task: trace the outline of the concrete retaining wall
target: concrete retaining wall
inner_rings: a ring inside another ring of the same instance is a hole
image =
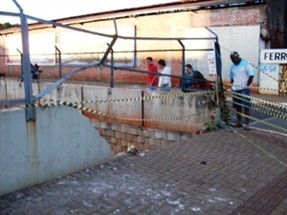
[[[112,154],[111,150],[107,142],[98,133],[88,119],[75,109],[68,107],[54,107],[45,109],[40,108],[36,110],[36,121],[26,122],[25,114],[25,110],[21,108],[16,108],[8,110],[0,110],[0,117],[0,195],[43,182],[57,177],[62,176],[102,163],[111,158]]]
[[[142,126],[149,128],[173,131],[178,132],[193,132],[198,130],[209,120],[209,116],[214,112],[212,101],[215,95],[198,95],[170,96],[163,98],[158,98],[158,94],[143,101],[139,99],[104,102],[100,103],[89,103],[84,105],[103,114],[94,114],[87,112],[83,113],[91,119],[106,121],[123,124]],[[88,85],[83,82],[79,82],[79,84],[64,83],[57,89],[46,95],[43,99],[49,99],[73,102],[102,100],[115,99],[141,98],[142,95],[146,97],[151,95],[144,91],[143,86],[132,86],[110,88],[106,86],[102,86]],[[8,79],[3,92],[1,87],[1,95],[8,95],[6,99],[24,98],[24,91],[15,80]],[[39,84],[33,82],[33,91],[35,96],[40,91],[44,89],[52,83],[42,82]],[[173,88],[171,93],[180,93],[180,89]]]
[[[135,145],[139,150],[150,149],[157,146],[181,140],[202,129],[206,122],[210,122],[210,115],[215,115],[215,122],[219,117],[219,111],[215,111],[212,104],[213,95],[192,95],[170,96],[159,98],[155,96],[149,97],[145,100],[137,99],[129,100],[129,98],[141,98],[142,95],[149,96],[142,88],[134,86],[119,87],[111,88],[103,86],[88,85],[81,83],[77,84],[65,83],[44,97],[44,99],[50,99],[74,102],[116,99],[108,102],[86,104],[85,106],[104,114],[83,113],[92,121],[93,125],[78,110],[68,107],[36,108],[36,121],[26,123],[25,110],[20,108],[0,111],[0,159],[1,163],[0,188],[0,195],[71,173],[108,160],[112,155],[127,149],[128,144]],[[1,100],[24,98],[24,88],[15,80],[8,79],[1,83],[0,90]],[[51,83],[33,83],[33,90],[34,96]],[[172,89],[172,93],[180,93],[179,89]],[[95,130],[96,127],[99,132],[106,140],[101,137]]]

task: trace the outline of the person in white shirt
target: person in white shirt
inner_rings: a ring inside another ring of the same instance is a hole
[[[158,86],[160,89],[160,91],[166,91],[166,92],[170,91],[171,87],[171,76],[170,78],[171,73],[171,69],[168,65],[167,67],[166,64],[165,60],[161,59],[158,62],[158,66],[160,74]]]
[[[251,103],[250,96],[250,84],[251,86],[253,80],[254,74],[253,70],[250,64],[246,61],[240,58],[239,53],[235,51],[230,54],[231,62],[232,60],[233,64],[231,67],[230,76],[231,83],[232,85],[233,99],[233,106],[236,110],[237,120],[236,127],[243,127],[242,122],[241,116],[242,112],[242,108],[243,106],[246,121],[245,128],[247,130],[249,130],[249,120]]]

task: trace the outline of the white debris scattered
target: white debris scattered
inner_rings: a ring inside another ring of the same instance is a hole
[[[218,202],[212,199],[208,199],[208,202],[211,203],[215,203]]]
[[[122,167],[112,162],[108,164],[102,165],[95,169],[86,169],[83,175],[83,179],[80,178],[79,175],[62,178],[60,181],[56,181],[57,186],[54,189],[52,195],[56,196],[60,195],[64,197],[56,200],[61,202],[64,205],[76,199],[78,200],[78,194],[81,192],[85,192],[86,197],[90,196],[93,198],[83,198],[80,200],[82,205],[88,208],[95,207],[94,199],[101,198],[101,205],[97,206],[104,208],[109,206],[109,200],[114,198],[118,199],[124,195],[123,204],[129,209],[135,207],[134,200],[139,197],[139,204],[144,206],[148,205],[152,200],[153,204],[148,209],[149,214],[157,214],[159,208],[164,205],[169,205],[171,208],[170,215],[176,215],[181,214],[188,209],[191,213],[204,214],[206,208],[217,206],[214,204],[221,204],[225,203],[230,205],[234,205],[234,202],[221,193],[219,188],[210,187],[205,189],[205,194],[199,194],[195,189],[194,193],[201,201],[196,205],[188,198],[188,194],[184,191],[179,191],[177,184],[163,181],[154,181],[150,184],[150,178],[144,177],[135,171],[128,171],[122,172]],[[110,214],[124,214],[121,208],[115,208]],[[61,186],[70,186],[71,188],[62,193],[62,189],[57,189]],[[89,175],[90,180],[86,180],[87,174],[88,172],[96,173],[92,175]],[[51,194],[40,195],[44,198],[51,198]],[[76,210],[72,210],[68,213],[75,214],[79,212]],[[139,153],[138,156],[146,156],[145,153]],[[129,163],[124,167],[128,167],[135,164]],[[16,197],[20,198],[22,195],[21,193]],[[204,209],[199,208],[204,206]]]
[[[172,194],[168,191],[165,190],[161,191],[164,196],[170,196]]]
[[[167,202],[171,205],[175,206],[180,205],[180,201],[178,200],[173,201],[168,199]]]
[[[184,210],[185,209],[184,205],[180,203],[179,206],[178,204],[175,210],[177,212],[181,211],[179,210]]]
[[[179,206],[178,204],[178,208],[181,210],[184,210],[184,206],[185,205],[181,204]]]
[[[120,213],[120,209],[116,209],[113,213],[114,214],[119,214]]]
[[[162,195],[158,192],[150,188],[147,189],[145,194],[151,198],[152,199],[159,199],[161,196]]]
[[[220,197],[212,197],[214,198],[209,198],[208,201],[210,203],[225,202],[229,201],[228,200],[224,198]],[[229,204],[233,204],[234,203],[230,201]]]
[[[16,198],[17,199],[24,197],[24,194],[22,192],[18,192],[20,193],[17,193]]]
[[[127,154],[125,153],[127,152],[119,152],[119,153],[114,156],[117,157],[121,157]]]
[[[112,190],[113,190],[113,186],[107,183],[103,182],[100,182],[96,183],[92,183],[90,188],[88,189],[92,192],[96,194],[102,194],[106,192],[108,192]]]
[[[31,202],[32,201],[32,197],[28,197],[24,199],[28,202]]]
[[[239,189],[243,192],[246,192],[246,189],[242,188]]]
[[[247,176],[245,174],[241,174],[243,175],[240,175],[240,178],[244,180],[247,180]]]
[[[92,173],[92,171],[88,168],[84,171],[87,173]]]
[[[202,208],[196,207],[192,207],[192,209],[191,207],[192,211],[197,212],[202,212],[201,209]]]
[[[66,180],[61,180],[57,182],[57,185],[62,185],[66,184]]]
[[[226,201],[228,200],[220,197],[214,197],[214,200],[221,201]]]
[[[127,152],[132,155],[137,155],[139,152],[135,147],[134,145],[128,144],[128,147]]]
[[[84,200],[83,202],[82,202],[84,206],[88,207],[92,207],[93,205]]]
[[[174,201],[167,199],[167,203],[173,206],[175,206],[175,209],[172,211],[177,212],[178,212],[182,210],[184,210],[184,206],[185,205],[181,204],[180,200],[174,200]],[[173,214],[172,212],[171,214]]]

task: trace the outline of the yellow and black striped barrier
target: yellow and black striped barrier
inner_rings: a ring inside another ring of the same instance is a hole
[[[274,117],[285,120],[287,120],[287,113],[285,112],[281,112],[278,110],[273,109],[269,107],[267,107],[259,103],[255,103],[255,105],[257,105],[261,107],[262,108],[256,108],[256,109],[252,106],[250,107],[240,103],[232,102],[234,103],[243,106],[241,107],[246,107],[252,109],[253,109],[261,113]],[[287,132],[287,128],[284,128],[266,121],[250,116],[248,116],[242,113],[237,113],[243,116],[251,119],[260,123],[274,128],[281,131],[286,132]],[[251,102],[252,104],[252,99],[254,99],[254,97],[246,95],[244,95],[234,92],[232,92],[232,96],[239,100],[241,100],[245,102]],[[269,101],[265,101],[269,104],[271,103]],[[272,106],[276,106],[277,108],[277,104]]]
[[[81,104],[72,102],[62,101],[56,101],[58,102],[39,103],[36,105],[33,106],[36,107],[42,107],[44,108],[58,106],[68,106],[82,111],[99,115],[110,118],[118,119],[122,120],[135,121],[148,121],[153,122],[158,121],[177,120],[181,120],[187,118],[195,117],[200,116],[203,114],[209,113],[213,111],[214,111],[214,109],[212,110],[204,111],[200,111],[196,113],[184,115],[176,116],[165,116],[163,117],[150,119],[138,118],[124,117],[116,116],[86,107],[85,107]]]
[[[153,121],[174,120],[178,120],[192,117],[196,116],[200,116],[204,112],[199,112],[194,114],[190,114],[177,116],[167,116],[155,119],[146,119],[140,118],[138,119],[126,117],[119,117],[115,116],[96,110],[86,107],[83,105],[94,103],[98,104],[109,103],[116,103],[123,102],[123,103],[143,100],[147,101],[157,99],[166,99],[180,97],[188,96],[189,97],[194,96],[214,94],[216,91],[207,91],[184,92],[173,93],[157,94],[152,95],[128,98],[117,98],[105,99],[85,101],[75,102],[62,101],[58,100],[56,101],[51,99],[49,100],[40,100],[36,102],[32,105],[28,105],[25,107],[41,107],[43,108],[59,106],[68,106],[83,111],[111,118],[115,118],[123,120],[138,121]],[[211,110],[207,111],[210,112]]]
[[[280,93],[285,94],[287,94],[287,89],[283,90],[285,89],[277,89],[279,90],[274,89],[261,87],[255,86],[250,86],[249,89],[251,89],[255,91],[259,92],[259,91],[272,92],[279,93],[280,96]],[[230,84],[232,83],[225,83],[224,85],[229,87],[231,88],[233,86],[239,87],[243,88],[247,86],[235,85]],[[273,93],[269,93],[271,94]]]
[[[94,100],[78,102],[84,105],[87,104],[95,103],[99,104],[106,103],[113,103],[124,102],[122,103],[138,101],[144,100],[145,101],[159,99],[167,99],[181,97],[187,96],[188,97],[197,96],[201,95],[214,94],[215,92],[216,91],[212,91],[208,90],[210,91],[204,91],[186,92],[168,93],[158,94],[154,94],[146,96],[142,96],[129,98],[119,98],[121,99],[116,98],[106,99]]]
[[[268,126],[272,127],[278,130],[285,132],[287,132],[287,128],[284,128],[280,126],[273,124],[267,121],[262,120],[251,116],[248,116],[243,113],[237,113],[244,117],[251,119],[258,122],[262,124],[264,124]]]
[[[188,92],[168,93],[160,94],[156,94],[145,96],[134,97],[128,98],[114,98],[106,99],[90,100],[86,101],[72,102],[76,105],[80,105],[79,104],[83,105],[90,104],[95,104],[114,103],[118,103],[122,102],[124,103],[138,101],[144,100],[145,101],[159,99],[167,99],[181,97],[191,97],[193,96],[208,95],[216,93],[213,91],[208,90],[210,91],[202,91]],[[38,107],[39,105],[43,106],[42,107],[45,105],[48,107],[49,106],[66,105],[67,101],[63,101],[57,100],[57,101],[50,99],[49,101],[43,99],[31,105],[27,106],[34,107]]]
[[[285,132],[287,132],[287,129],[283,127],[273,124],[267,121],[256,118],[257,117],[248,116],[243,113],[240,113],[238,112],[236,113],[247,118],[251,119],[260,123],[266,125],[270,127],[272,127],[278,130]],[[236,103],[243,106],[245,106],[239,103]]]
[[[260,107],[261,108],[256,108],[252,106],[250,108],[257,111],[258,112],[274,117],[279,118],[285,120],[287,120],[287,113],[285,112],[281,112],[278,110],[273,109],[269,107],[265,106],[260,103],[252,103],[252,97],[249,98],[251,99],[243,98],[242,97],[242,96],[237,94],[233,94],[233,97],[237,99],[242,100],[244,102],[251,102],[251,104],[253,104]],[[244,106],[245,105],[241,104],[237,103],[240,105]]]
[[[233,91],[231,92],[230,93],[230,94],[239,95],[239,96],[247,99],[251,99],[251,101],[255,104],[261,104],[259,103],[266,105],[276,108],[280,109],[284,111],[287,111],[287,106],[283,104],[276,102],[269,101],[259,98],[255,98],[257,97],[241,94]],[[256,101],[257,103],[253,102]]]
[[[81,110],[87,112],[92,113],[110,118],[114,119],[130,121],[141,121],[150,122],[163,121],[178,120],[182,120],[188,118],[199,117],[203,114],[205,114],[211,112],[211,110],[209,111],[202,111],[195,113],[183,115],[175,116],[166,116],[158,118],[151,118],[153,119],[145,118],[139,118],[123,117],[111,115],[100,111],[95,110],[90,108],[82,107]]]

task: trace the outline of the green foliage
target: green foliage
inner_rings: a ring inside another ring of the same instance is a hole
[[[230,125],[231,120],[231,116],[227,101],[226,97],[227,91],[226,87],[224,85],[223,88],[223,94],[222,96],[223,100],[223,104],[221,104],[221,116],[223,121],[228,125]]]
[[[15,26],[7,22],[3,23],[0,23],[0,30],[2,30],[14,27]]]
[[[213,123],[215,122],[209,121],[206,123],[205,124],[205,131],[207,132],[214,131],[215,131],[219,128]]]

